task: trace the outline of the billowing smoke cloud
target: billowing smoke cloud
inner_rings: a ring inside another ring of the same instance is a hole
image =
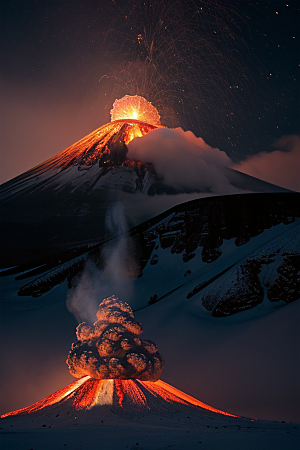
[[[240,162],[236,165],[233,168],[239,171],[279,186],[296,191],[300,191],[300,178],[299,174],[300,168],[300,135],[285,135],[274,142],[273,147],[279,149],[269,153],[263,152],[247,157],[246,160]]]
[[[109,296],[113,291],[120,297],[127,301],[131,300],[133,292],[133,280],[137,274],[136,262],[134,258],[131,239],[126,235],[128,227],[124,211],[124,206],[120,203],[116,203],[108,212],[106,219],[106,228],[111,232],[109,233],[118,237],[101,248],[101,257],[103,261],[103,266],[101,269],[89,260],[80,279],[75,288],[71,289],[68,293],[67,302],[67,308],[75,316],[78,321],[85,321],[92,323],[97,311],[99,299]]]
[[[158,175],[162,177],[166,183],[171,185],[176,188],[186,189],[188,191],[194,190],[209,191],[218,194],[222,194],[226,190],[227,193],[234,193],[237,191],[228,181],[222,170],[223,167],[231,167],[233,164],[231,160],[225,153],[217,148],[213,148],[206,144],[202,138],[198,138],[190,131],[185,132],[180,128],[175,129],[163,128],[157,128],[141,138],[136,138],[128,144],[128,157],[140,160],[144,163],[152,162]]]
[[[145,381],[155,381],[159,379],[162,371],[164,362],[162,356],[158,353],[156,344],[149,340],[142,340],[139,336],[142,332],[142,325],[135,320],[131,307],[114,296],[105,299],[100,303],[97,315],[97,320],[92,327],[84,322],[78,325],[76,334],[78,341],[73,344],[67,360],[70,372],[73,376],[79,378],[86,375],[98,379],[139,379]]]

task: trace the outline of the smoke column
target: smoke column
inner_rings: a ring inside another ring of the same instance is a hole
[[[102,247],[100,256],[104,263],[101,269],[97,267],[95,263],[90,260],[87,263],[84,271],[76,287],[69,291],[67,299],[67,307],[70,312],[75,315],[78,322],[85,321],[92,325],[98,308],[99,298],[104,298],[113,294],[113,293],[127,301],[131,300],[133,293],[133,280],[136,275],[136,263],[132,254],[132,244],[130,238],[126,235],[128,228],[123,205],[117,202],[109,211],[106,218],[106,227],[112,235],[117,236],[116,238]]]

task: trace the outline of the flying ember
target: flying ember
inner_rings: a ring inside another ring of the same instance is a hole
[[[120,99],[116,99],[110,112],[111,116],[111,121],[119,120],[124,119],[132,119],[141,121],[158,127],[161,126],[160,120],[160,116],[156,108],[149,102],[143,97],[137,95],[133,96],[126,95]]]

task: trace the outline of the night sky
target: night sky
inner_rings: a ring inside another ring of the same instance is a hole
[[[1,183],[6,181],[54,155],[110,120],[109,112],[115,99],[126,95],[143,95],[158,108],[163,125],[191,130],[209,144],[225,151],[234,162],[264,151],[270,152],[276,139],[299,132],[299,1],[265,0],[256,1],[234,0],[157,1],[107,0],[98,1],[60,0],[1,0]]]

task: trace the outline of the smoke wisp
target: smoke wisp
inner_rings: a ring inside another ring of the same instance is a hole
[[[107,297],[114,293],[125,300],[130,301],[133,294],[133,280],[136,276],[137,267],[132,249],[133,245],[129,237],[126,235],[128,228],[123,205],[117,202],[107,213],[106,222],[106,227],[116,238],[102,247],[100,257],[102,264],[100,268],[93,261],[89,260],[79,281],[74,288],[69,291],[67,299],[67,307],[70,312],[75,315],[78,322],[85,321],[92,324],[97,311],[99,299]]]

